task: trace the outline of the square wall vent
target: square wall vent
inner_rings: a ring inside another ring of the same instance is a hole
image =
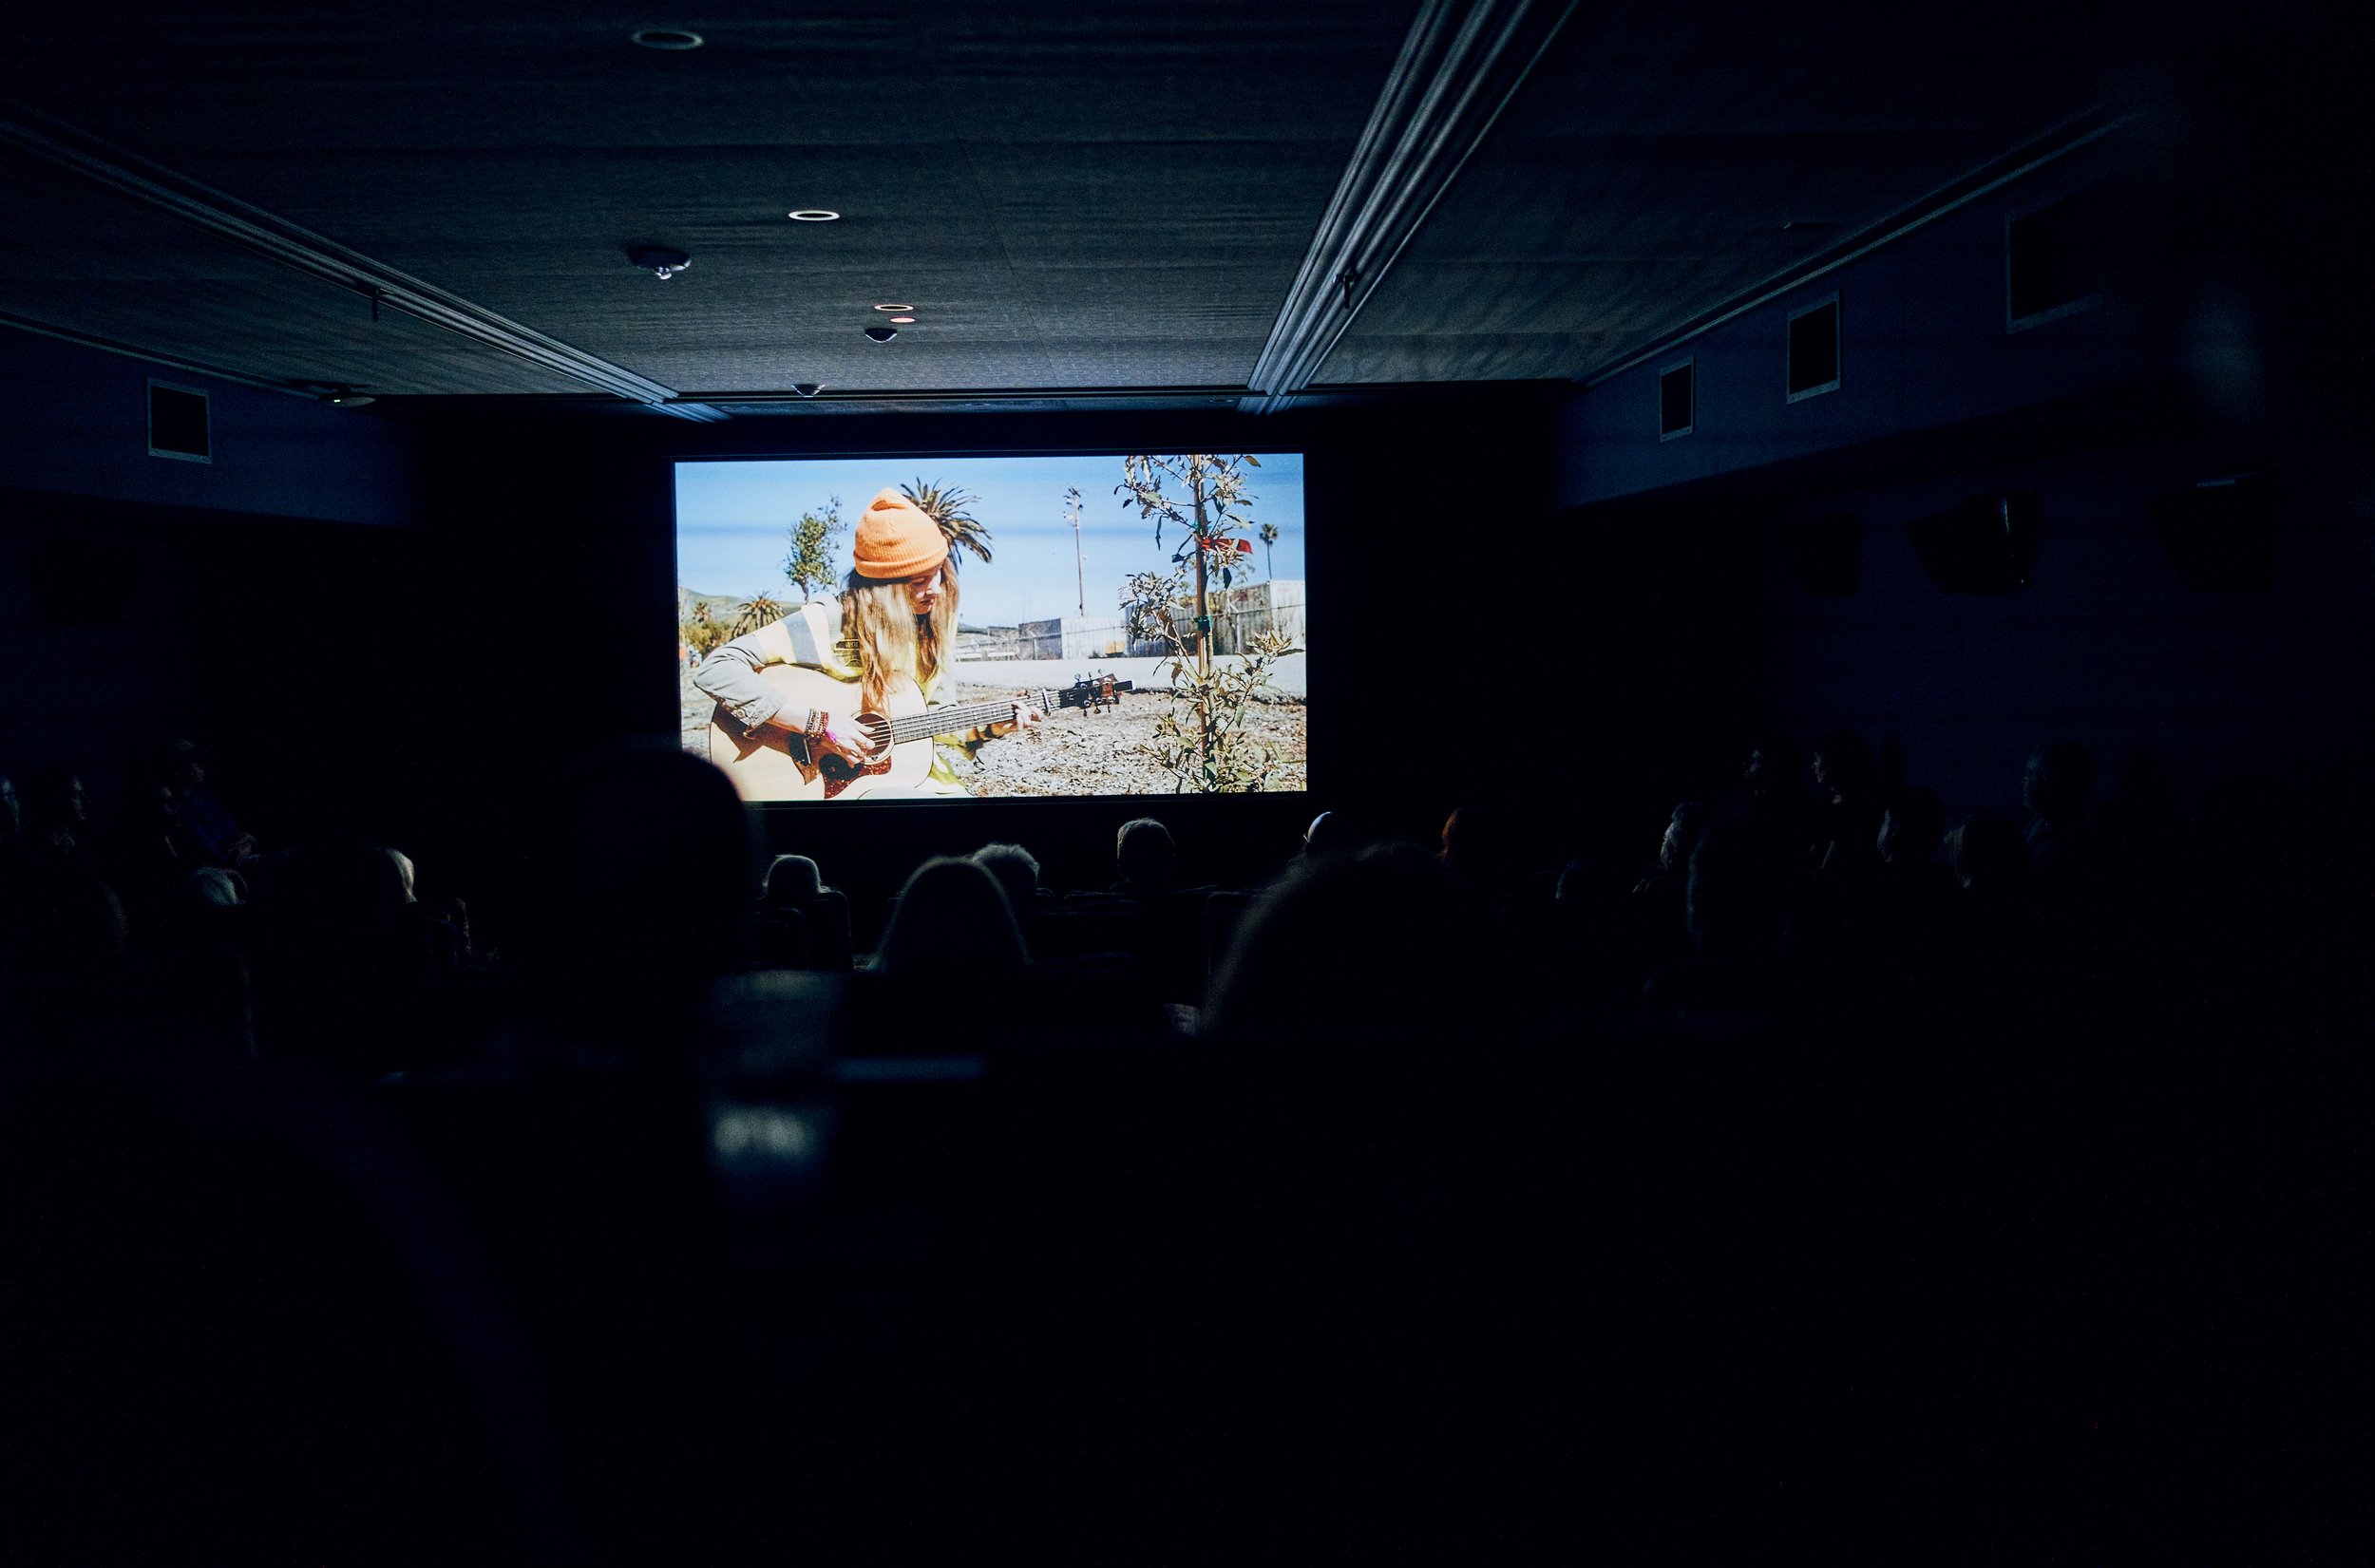
[[[1659,378],[1660,436],[1663,440],[1690,434],[1695,427],[1695,360],[1686,360],[1662,371]]]
[[[202,390],[150,379],[147,384],[148,454],[155,457],[202,463],[212,463],[208,394]]]
[[[1788,322],[1786,383],[1787,400],[1793,402],[1834,389],[1840,385],[1839,296],[1835,294],[1793,313]]]
[[[2109,203],[2106,188],[2100,183],[2062,198],[2047,205],[2007,216],[2005,236],[2007,331],[2018,331],[2100,306],[2103,301],[2104,255]]]

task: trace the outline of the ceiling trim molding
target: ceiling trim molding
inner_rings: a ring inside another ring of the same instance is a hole
[[[1252,413],[1275,412],[1310,381],[1434,206],[1485,139],[1577,5],[1575,0],[1423,0],[1253,369],[1243,407]]]
[[[2140,120],[2140,112],[2120,114],[2099,104],[2076,115],[1824,250],[1772,275],[1654,339],[1650,344],[1573,379],[1587,390],[1654,359],[1786,293],[1805,286]]]
[[[1045,387],[974,389],[898,389],[826,388],[808,396],[783,389],[740,391],[710,390],[682,394],[707,404],[729,405],[867,403],[897,403],[1092,401],[1175,399],[1185,401],[1235,400],[1243,395],[1243,387],[1232,386],[1154,386],[1149,387]]]
[[[119,355],[191,374],[319,402],[325,395],[322,384],[307,385],[279,381],[159,350],[127,344],[113,339],[25,317],[10,312],[0,311],[0,327],[21,331],[83,348]]]
[[[217,234],[293,269],[352,291],[373,306],[385,306],[599,389],[692,420],[726,417],[676,402],[675,390],[511,320],[260,209],[99,140],[19,104],[0,100],[0,144],[29,154],[201,229]]]

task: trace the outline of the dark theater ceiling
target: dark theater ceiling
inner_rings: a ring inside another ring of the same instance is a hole
[[[1786,7],[1199,0],[700,6],[696,12],[574,5],[371,7],[245,1],[166,13],[104,3],[12,10],[0,34],[0,192],[15,239],[0,287],[0,319],[294,388],[355,387],[380,397],[552,394],[753,412],[1115,396],[1183,407],[1248,391],[1584,377],[2073,120],[2120,106],[2151,74],[2152,46],[2043,4]],[[1372,116],[1433,160],[1361,164]],[[636,243],[682,249],[694,264],[664,283],[626,260]],[[893,344],[864,339],[884,302],[916,307]],[[1371,248],[1347,285],[1328,246],[1363,232]],[[699,34],[700,47],[655,50],[630,39],[654,27]],[[838,222],[792,222],[793,208],[838,210]]]

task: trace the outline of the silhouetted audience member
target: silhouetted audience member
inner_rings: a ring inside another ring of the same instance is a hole
[[[774,857],[767,873],[761,901],[764,906],[773,908],[796,907],[805,900],[816,897],[823,889],[820,868],[814,860],[807,856],[788,854]]]
[[[1789,1002],[1782,964],[1789,929],[1788,866],[1776,859],[1768,837],[1745,825],[1717,824],[1700,837],[1691,856],[1685,892],[1685,919],[1694,957],[1652,976],[1643,994],[1643,1020],[1651,1026],[1706,1038],[1738,1037],[1767,1030],[1783,1017]]]
[[[1947,846],[1952,872],[1963,890],[1989,899],[2025,898],[2030,870],[2029,851],[2019,829],[2006,818],[1992,812],[1978,812],[1969,816],[1948,836]]]
[[[1440,833],[1440,859],[1455,884],[1465,890],[1482,918],[1495,924],[1538,922],[1553,903],[1556,881],[1555,857],[1534,842],[1534,822],[1519,805],[1497,800],[1463,804],[1449,815]]]
[[[718,768],[670,745],[645,743],[613,748],[573,771],[539,823],[549,834],[515,947],[536,998],[542,1045],[576,1062],[674,1071],[694,1033],[698,1000],[711,981],[736,962],[755,876],[747,815],[732,785]]]
[[[1007,897],[991,873],[973,860],[937,857],[922,865],[905,882],[872,964],[874,971],[928,985],[940,978],[1020,975],[1027,962],[1023,941]]]
[[[111,1026],[125,1017],[129,1001],[125,986],[129,928],[124,907],[112,890],[92,872],[54,854],[20,864],[0,882],[0,1024],[9,1049],[37,1046],[51,1051],[112,1043]]]
[[[1943,805],[1935,790],[1910,785],[1898,791],[1884,813],[1876,841],[1876,851],[1884,863],[1901,867],[1930,867],[1938,870],[1937,858],[1943,844],[1945,829]]]
[[[2093,870],[2093,843],[2087,821],[2097,770],[2093,755],[2083,746],[2068,741],[2039,745],[2027,759],[2023,780],[2023,803],[2032,815],[2024,835],[2033,872],[2042,890],[2049,891],[2089,877]]]
[[[13,851],[18,841],[22,822],[21,803],[13,779],[6,773],[0,773],[0,857]]]
[[[1438,860],[1455,880],[1473,887],[1489,881],[1497,865],[1496,819],[1489,809],[1477,806],[1455,807],[1444,821],[1439,836]]]
[[[1341,810],[1330,810],[1318,813],[1303,834],[1300,853],[1302,858],[1317,858],[1354,853],[1366,846],[1370,839],[1353,813]]]
[[[1771,854],[1793,859],[1804,854],[1814,841],[1816,805],[1804,782],[1806,764],[1804,751],[1787,736],[1773,735],[1758,741],[1741,769],[1746,822],[1765,841]]]
[[[1811,765],[1818,809],[1814,866],[1819,876],[1854,875],[1877,860],[1875,843],[1884,809],[1878,767],[1868,746],[1852,731],[1843,729],[1827,732],[1816,744]]]
[[[151,762],[157,778],[174,795],[176,829],[187,859],[231,867],[256,851],[256,840],[240,828],[226,806],[207,783],[207,749],[186,739],[178,739],[160,747]]]
[[[1668,964],[1685,961],[1692,955],[1686,918],[1686,895],[1691,857],[1711,824],[1711,814],[1701,803],[1686,802],[1675,805],[1661,839],[1655,866],[1633,883],[1628,912],[1630,964],[1636,976],[1647,974]]]
[[[402,875],[385,849],[359,840],[343,839],[298,846],[259,891],[256,904],[255,1004],[258,1048],[267,1055],[285,1062],[305,1062],[362,1077],[404,1067],[413,993],[422,981],[420,967],[407,949],[398,924],[405,903]]]
[[[1020,845],[1009,843],[993,843],[977,850],[971,858],[990,872],[999,884],[1018,920],[1026,916],[1042,903],[1044,897],[1038,881],[1039,865],[1036,858]]]
[[[1943,804],[1935,791],[1919,785],[1898,788],[1882,819],[1875,845],[1881,864],[1874,885],[1873,916],[1870,924],[1871,949],[1882,968],[1880,979],[1903,987],[1927,985],[1939,959],[1941,947],[1954,914],[1958,881],[1941,857],[1945,834]]]
[[[1704,805],[1695,801],[1676,804],[1662,835],[1654,867],[1634,884],[1635,896],[1653,897],[1669,883],[1675,895],[1675,907],[1680,913],[1682,885],[1686,878],[1690,856],[1711,823],[1711,815]]]
[[[2028,851],[2019,827],[2001,813],[1981,812],[1970,815],[1947,837],[1948,856],[1960,890],[1949,935],[1946,962],[1954,976],[1954,993],[1947,1000],[1948,1016],[1963,1011],[1976,1023],[1992,1024],[2008,1015],[2037,983],[2038,948]]]
[[[804,968],[840,972],[851,969],[853,962],[850,911],[847,897],[841,890],[823,882],[821,869],[812,858],[801,855],[778,855],[770,861],[754,920],[763,925],[782,915],[798,916],[803,954],[795,961]]]
[[[111,882],[134,909],[150,904],[205,862],[185,858],[179,827],[179,802],[171,790],[161,784],[134,784],[120,807],[114,827],[107,839],[104,858]]]
[[[1199,1030],[1208,1036],[1282,1044],[1442,1043],[1456,1027],[1477,1028],[1479,1000],[1495,994],[1458,890],[1437,858],[1408,842],[1386,842],[1353,856],[1311,860],[1268,891],[1240,923],[1211,985]]]
[[[1154,897],[1173,892],[1176,844],[1167,826],[1153,818],[1140,818],[1124,823],[1116,834],[1116,862],[1119,878],[1111,890],[1113,894],[1139,898]]]
[[[68,769],[52,767],[38,770],[27,779],[22,794],[24,856],[34,864],[68,868],[91,877],[100,876],[100,866],[90,843],[91,832],[86,790],[80,778]]]
[[[134,930],[136,956],[153,992],[154,1032],[161,1051],[182,1061],[221,1064],[246,1063],[255,1059],[250,975],[245,950],[245,886],[238,871],[202,865],[182,878],[142,913]]]

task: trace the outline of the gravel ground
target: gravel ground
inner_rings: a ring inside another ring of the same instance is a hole
[[[978,749],[973,768],[959,767],[960,777],[977,796],[1106,795],[1175,792],[1171,776],[1144,752],[1162,712],[1177,705],[1169,696],[1133,693],[1101,714],[1070,708],[1050,716],[1037,731],[995,741]],[[1301,704],[1268,703],[1249,705],[1246,729],[1285,760],[1271,773],[1267,789],[1296,792],[1306,787],[1305,708]],[[1005,695],[996,689],[959,687],[948,701],[967,701]]]
[[[1172,778],[1144,753],[1160,713],[1175,705],[1168,695],[1132,693],[1103,714],[1068,708],[1049,717],[1036,732],[994,741],[980,747],[971,767],[959,763],[959,777],[978,796],[1050,796],[1172,793]],[[1293,792],[1306,786],[1305,708],[1299,703],[1259,703],[1248,708],[1247,729],[1284,759],[1270,776],[1268,789]],[[682,732],[686,748],[706,757],[711,700],[692,687],[688,676],[680,686]],[[952,703],[1010,695],[1001,689],[957,685],[942,699]]]

